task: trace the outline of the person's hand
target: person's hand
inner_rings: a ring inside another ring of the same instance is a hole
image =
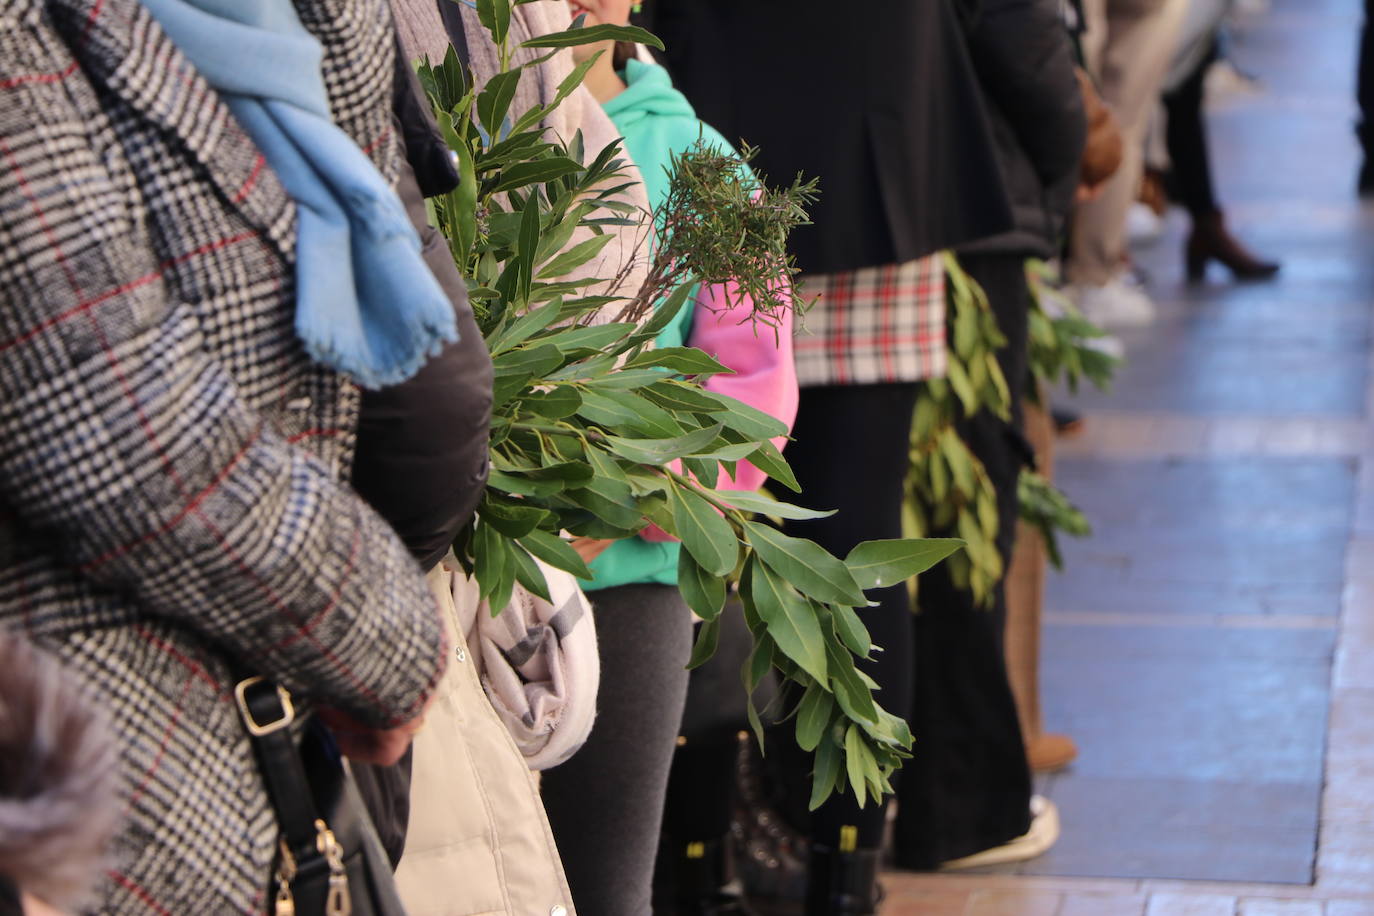
[[[615,542],[614,540],[583,537],[574,537],[570,543],[584,563],[589,564]]]
[[[436,696],[432,692],[421,712],[409,721],[389,729],[374,728],[359,722],[351,716],[339,710],[326,707],[319,708],[316,713],[334,736],[344,756],[357,762],[384,766],[389,766],[398,762],[423,726],[428,709]]]
[[[1119,124],[1110,107],[1104,102],[1087,74],[1081,69],[1076,69],[1077,75],[1088,125],[1088,131],[1080,166],[1080,184],[1077,197],[1080,201],[1093,199],[1120,167],[1124,154],[1124,144]]]

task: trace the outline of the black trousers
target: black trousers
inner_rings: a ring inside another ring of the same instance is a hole
[[[914,668],[910,723],[916,741],[914,758],[907,762],[897,789],[898,807],[894,854],[900,867],[923,869],[1004,843],[1028,830],[1031,778],[1003,654],[1006,602],[1000,582],[991,608],[977,607],[969,593],[954,586],[942,565],[921,576],[910,653]],[[960,264],[985,289],[1009,346],[998,355],[1015,403],[1019,404],[1025,388],[1029,295],[1021,255],[962,255]],[[1017,514],[1017,479],[1030,454],[1016,426],[984,412],[959,424],[960,436],[985,467],[996,489],[999,519],[998,550],[1009,564]]]
[[[1216,212],[1219,208],[1215,195],[1203,114],[1204,86],[1206,74],[1219,55],[1218,41],[1214,35],[1211,47],[1198,65],[1177,88],[1163,97],[1167,114],[1166,143],[1172,166],[1173,196],[1195,219]]]
[[[900,537],[903,485],[909,462],[909,430],[919,385],[914,383],[803,388],[793,438],[786,455],[804,492],[799,496],[784,491],[783,495],[811,508],[840,510],[829,518],[788,524],[789,534],[812,539],[841,559],[860,541]],[[835,848],[843,825],[857,827],[860,847],[876,847],[881,844],[886,806],[871,801],[861,810],[850,794],[835,798],[808,815],[812,756],[802,753],[795,744],[794,722],[779,725],[768,741],[765,771],[784,787],[783,814],[819,844]],[[912,689],[912,615],[905,584],[867,593],[878,605],[858,611],[876,644],[886,649],[863,667],[881,686],[879,701],[892,713],[906,718]]]

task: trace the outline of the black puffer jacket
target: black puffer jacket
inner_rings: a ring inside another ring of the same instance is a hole
[[[399,53],[393,98],[396,126],[404,140],[406,160],[397,189],[423,242],[425,260],[453,303],[461,340],[447,346],[408,381],[386,389],[363,392],[353,476],[354,488],[390,523],[426,570],[438,564],[475,509],[486,482],[489,426],[492,403],[492,364],[466,295],[466,287],[439,232],[426,224],[424,197],[442,193],[456,186],[458,176],[413,74]]]
[[[1086,136],[1086,121],[1074,69],[1073,47],[1061,16],[1059,0],[962,0],[965,38],[992,124],[998,159],[1013,208],[1015,228],[1008,233],[960,247],[961,251],[1048,257],[1054,253],[1077,186],[1080,160]]]

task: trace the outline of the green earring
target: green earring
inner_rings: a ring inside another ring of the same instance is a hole
[[[640,14],[643,10],[643,2],[634,2],[631,7],[631,12],[635,14]]]

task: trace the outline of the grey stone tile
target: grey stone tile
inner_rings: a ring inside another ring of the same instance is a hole
[[[1181,332],[1175,337],[1152,336],[1148,341],[1132,339],[1136,335],[1122,335],[1128,349],[1128,359],[1122,367],[1109,394],[1085,393],[1080,402],[1083,406],[1108,405],[1117,410],[1165,410],[1194,415],[1231,414],[1260,414],[1357,416],[1363,414],[1368,373],[1365,348],[1346,342],[1270,345],[1260,356],[1252,343],[1198,339]]]
[[[1170,878],[1218,881],[1308,884],[1312,879],[1316,837],[1315,795],[1305,787],[1164,779],[1125,779],[1072,775],[1055,782],[1053,797],[1061,812],[1062,836],[1047,854],[1022,866],[1022,874]]]
[[[1055,626],[1046,629],[1042,662],[1043,699],[1048,726],[1072,735],[1081,749],[1071,775],[1062,777],[1055,788],[1081,774],[1092,777],[1175,779],[1294,783],[1309,786],[1314,813],[1320,784],[1328,704],[1332,632],[1321,630],[1228,629],[1168,627]]]
[[[1058,483],[1089,517],[1095,528],[1092,538],[1064,543],[1065,573],[1050,577],[1048,606],[1060,610],[1137,613],[1334,615],[1337,611],[1355,489],[1355,463],[1341,458],[1275,458],[1114,461],[1078,458],[1060,463]]]
[[[1080,613],[1149,614],[1171,614],[1183,616],[1237,616],[1286,615],[1336,618],[1341,609],[1342,584],[1285,583],[1243,584],[1220,580],[1183,582],[1167,580],[1136,581],[1123,574],[1116,580],[1103,578],[1080,568],[1079,557],[1070,558],[1067,573],[1050,576],[1046,590],[1046,606],[1049,610]]]
[[[1189,532],[1200,530],[1249,533],[1342,530],[1348,526],[1355,492],[1355,462],[1342,458],[1269,457],[1263,458],[1202,458],[1129,461],[1074,457],[1056,463],[1056,480],[1095,523],[1101,533],[1125,526],[1156,528]]]
[[[1149,529],[1099,530],[1097,537],[1063,546],[1065,568],[1076,579],[1138,588],[1160,583],[1181,583],[1206,586],[1220,581],[1234,587],[1299,586],[1319,586],[1338,587],[1344,576],[1344,535],[1332,531],[1315,538],[1304,538],[1300,535],[1253,537],[1222,534],[1212,538],[1191,540],[1193,536],[1175,531],[1171,535]]]

